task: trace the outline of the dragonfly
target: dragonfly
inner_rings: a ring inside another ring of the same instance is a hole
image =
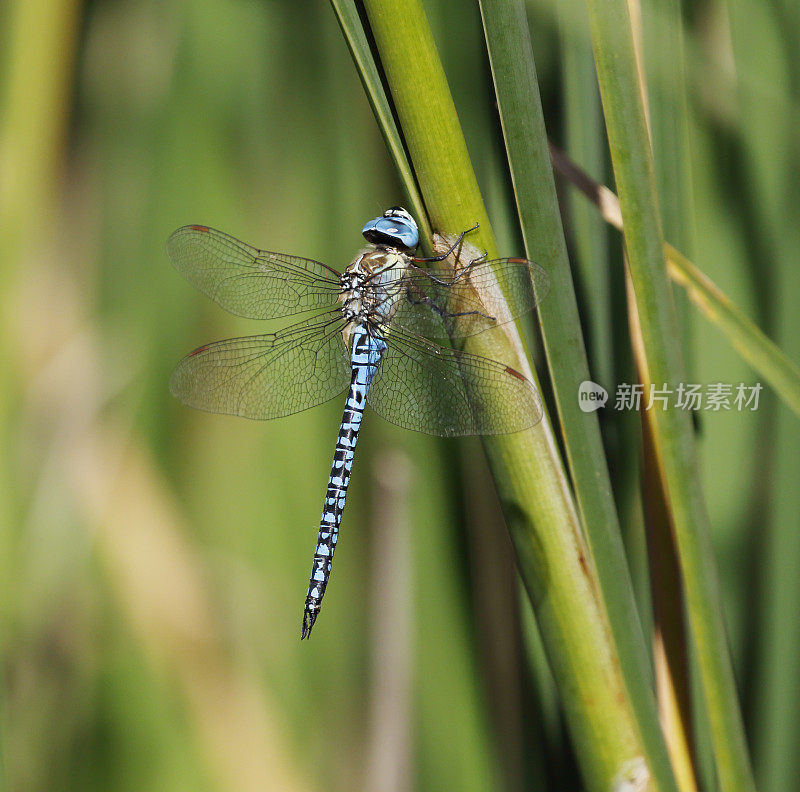
[[[315,260],[258,249],[205,225],[188,225],[172,233],[166,247],[173,264],[188,281],[234,315],[267,321],[298,315],[303,318],[278,332],[235,338],[201,346],[180,360],[170,379],[170,391],[186,405],[203,410],[258,419],[272,419],[304,411],[347,392],[343,416],[335,446],[302,619],[301,640],[309,636],[316,621],[329,579],[365,404],[388,421],[403,428],[446,437],[514,433],[537,424],[544,412],[535,384],[520,372],[498,361],[463,351],[457,341],[506,323],[532,309],[548,290],[548,276],[543,268],[523,258],[505,258],[489,261],[479,253],[462,262],[465,250],[479,251],[463,242],[466,230],[457,237],[436,237],[452,242],[443,254],[425,259],[414,255],[420,242],[416,220],[403,207],[392,207],[363,226],[362,234],[368,244],[342,272]]]

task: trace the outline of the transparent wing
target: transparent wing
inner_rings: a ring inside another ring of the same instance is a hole
[[[394,328],[386,337],[387,350],[368,393],[368,402],[377,413],[390,422],[404,428],[441,436],[453,436],[512,433],[529,427],[541,421],[543,410],[535,386],[519,372],[496,361],[438,345]]]
[[[258,250],[222,232],[203,226],[194,225],[180,228],[171,235],[167,243],[168,254],[176,267],[190,283],[205,293],[225,309],[240,316],[257,319],[273,319],[314,310],[325,310],[335,307],[340,292],[339,273],[319,262],[285,254]]]
[[[506,258],[490,261],[478,261],[454,272],[437,272],[413,268],[399,281],[407,293],[392,320],[393,324],[429,338],[463,338],[506,323],[529,311],[544,298],[549,288],[549,278],[545,270],[533,262],[519,258]]]
[[[346,390],[350,380],[350,362],[341,333],[344,321],[340,315],[327,314],[324,319],[316,318],[304,321],[276,333],[225,340],[201,347],[181,360],[170,378],[170,390],[179,400],[192,407],[218,413],[232,414],[254,419],[269,419],[289,415],[322,403]]]

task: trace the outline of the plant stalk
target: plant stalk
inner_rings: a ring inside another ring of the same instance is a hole
[[[659,386],[674,389],[685,377],[677,318],[668,278],[652,156],[637,68],[630,14],[626,0],[587,0],[592,40],[614,171],[618,190],[631,278],[642,332],[642,341],[649,380]],[[751,792],[754,787],[731,663],[710,536],[710,525],[701,487],[691,420],[688,410],[655,410],[654,445],[671,508],[686,593],[689,617],[711,729],[720,786],[727,792]]]
[[[619,785],[631,774],[647,773],[640,733],[625,690],[618,659],[600,597],[597,576],[585,546],[574,502],[548,417],[538,426],[518,434],[484,438],[484,445],[516,552],[520,573],[535,610],[588,788],[605,791]],[[367,0],[365,6],[408,150],[433,228],[441,233],[455,233],[481,223],[471,242],[495,258],[498,251],[423,7],[418,0]],[[503,361],[533,377],[516,328],[512,325],[501,339],[474,337],[467,348],[473,353],[497,355],[500,347]]]

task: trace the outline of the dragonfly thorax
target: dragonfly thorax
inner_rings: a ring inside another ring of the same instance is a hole
[[[397,308],[398,302],[403,293],[401,280],[411,262],[407,254],[397,248],[386,246],[378,246],[361,254],[347,267],[340,279],[342,290],[340,297],[343,315],[352,325],[361,324],[380,330],[380,326],[389,321]]]

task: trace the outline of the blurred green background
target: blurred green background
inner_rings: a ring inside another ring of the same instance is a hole
[[[166,389],[170,371],[182,354],[206,341],[259,331],[262,325],[233,318],[190,287],[171,267],[163,246],[171,231],[186,223],[212,224],[260,247],[316,258],[342,269],[360,246],[360,225],[403,198],[332,11],[326,4],[272,0],[97,1],[9,0],[0,8],[0,351],[0,599],[3,682],[0,700],[3,781],[9,790],[59,790],[579,789],[551,682],[526,603],[518,598],[510,549],[477,441],[441,441],[397,429],[367,415],[331,587],[311,642],[298,641],[302,607],[341,401],[280,421],[261,423],[193,412],[174,401]],[[800,360],[800,146],[799,142],[800,8],[794,3],[710,0],[681,9],[666,0],[645,0],[640,7],[656,165],[683,173],[680,194],[663,196],[666,233],[796,361]],[[794,746],[800,717],[800,469],[797,420],[764,390],[758,412],[702,412],[697,429],[737,674],[760,790],[793,792],[800,767]],[[478,175],[505,255],[521,253],[477,7],[453,0],[426,3]],[[534,0],[528,7],[550,135],[599,180],[610,182],[580,1]],[[598,226],[579,199],[570,199],[569,227],[595,377],[610,389],[631,378],[618,239]],[[608,411],[603,424],[632,567],[646,609],[636,420]],[[715,329],[683,306],[692,382],[754,383],[757,379]],[[685,81],[674,83],[674,41],[685,47]],[[607,289],[607,303],[591,299],[592,289]],[[661,134],[685,144],[669,151]]]

